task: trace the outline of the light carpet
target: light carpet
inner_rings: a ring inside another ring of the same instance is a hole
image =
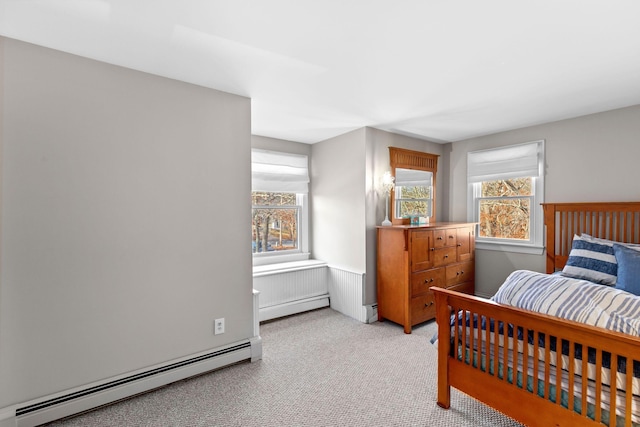
[[[263,360],[252,363],[242,363],[170,385],[157,390],[74,417],[48,424],[54,426],[261,426],[352,426],[356,427],[397,426],[516,427],[520,424],[456,390],[452,390],[450,410],[444,410],[436,405],[437,350],[429,341],[436,329],[435,321],[415,327],[412,334],[404,334],[401,326],[388,322],[362,323],[327,308],[272,321],[261,325],[261,335],[263,339]]]

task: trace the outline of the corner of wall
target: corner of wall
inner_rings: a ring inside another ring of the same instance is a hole
[[[439,167],[441,168],[441,176],[444,178],[441,184],[441,193],[439,196],[440,202],[441,216],[440,218],[444,221],[452,221],[451,208],[452,199],[451,197],[451,161],[452,143],[443,144],[443,148]]]
[[[0,249],[3,235],[2,224],[2,194],[1,190],[2,186],[3,165],[4,129],[5,131],[4,120],[4,91],[5,81],[4,76],[5,62],[4,51],[6,39],[0,35]],[[0,409],[0,427],[15,427],[17,422],[15,416],[15,409],[12,409],[11,411]],[[2,328],[3,324],[2,319],[2,304],[3,282],[0,275],[0,337],[2,334]],[[0,267],[2,264],[2,254],[0,251]],[[7,418],[10,411],[10,418]],[[1,266],[0,271],[2,271]]]

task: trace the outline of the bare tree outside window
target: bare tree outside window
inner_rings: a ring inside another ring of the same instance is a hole
[[[298,249],[298,226],[300,207],[297,203],[297,195],[293,193],[259,192],[252,192],[252,253],[293,250]]]
[[[531,205],[533,198],[531,177],[519,178],[482,182],[481,189],[481,195],[477,198],[479,203],[479,236],[506,239],[512,239],[529,240],[531,229]]]

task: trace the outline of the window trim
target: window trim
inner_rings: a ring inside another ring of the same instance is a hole
[[[545,140],[532,141],[526,144],[538,143],[538,176],[532,176],[532,196],[521,196],[517,198],[531,197],[530,238],[527,242],[507,239],[489,238],[483,238],[479,236],[479,224],[476,224],[476,248],[489,250],[541,255],[544,251],[544,220],[542,206],[544,199],[544,184]],[[481,191],[482,182],[472,182],[467,178],[468,193],[467,210],[468,221],[479,223],[479,195]],[[508,149],[522,144],[516,144],[495,148],[490,150]],[[498,176],[490,180],[506,179]]]

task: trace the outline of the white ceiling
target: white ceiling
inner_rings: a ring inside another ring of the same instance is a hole
[[[628,106],[640,104],[640,0],[542,0],[530,1],[498,0],[141,0],[0,0],[0,35],[252,98],[252,133],[311,144],[364,126],[368,126],[438,142],[455,141],[485,134]]]

